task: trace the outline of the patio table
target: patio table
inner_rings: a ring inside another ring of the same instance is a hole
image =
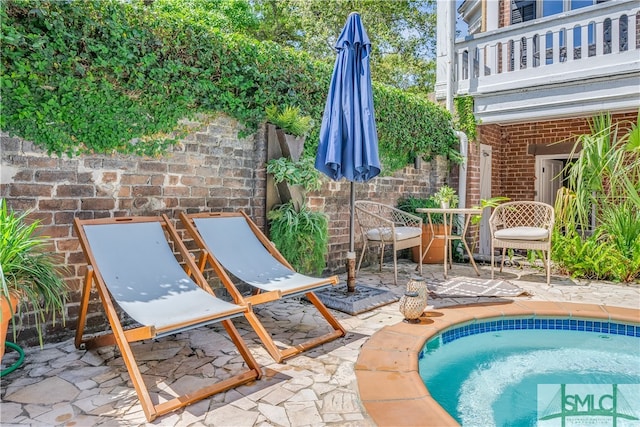
[[[447,260],[449,260],[449,268],[452,268],[452,250],[448,249],[450,244],[455,240],[461,241],[469,256],[472,265],[479,277],[480,273],[476,265],[465,238],[472,215],[473,216],[482,214],[482,210],[475,208],[417,208],[416,212],[427,214],[428,222],[431,233],[431,238],[427,247],[424,251],[425,255],[436,238],[444,240],[444,278],[447,279]],[[444,219],[444,234],[435,235],[431,214],[442,214]],[[450,233],[451,231],[454,219],[454,215],[459,215],[463,217],[463,225],[462,232],[458,235]]]

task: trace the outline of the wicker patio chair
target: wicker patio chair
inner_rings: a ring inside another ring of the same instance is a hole
[[[554,207],[541,202],[525,201],[503,203],[496,207],[490,218],[491,242],[491,264],[492,278],[494,278],[494,257],[496,248],[502,248],[502,257],[500,271],[502,272],[506,248],[529,250],[540,250],[544,252],[543,261],[545,267],[547,284],[550,284],[550,270],[551,238],[554,221]]]
[[[356,273],[359,272],[364,255],[368,247],[375,246],[380,246],[380,271],[381,271],[385,245],[393,245],[394,277],[394,284],[397,284],[397,251],[416,246],[420,248],[419,265],[420,274],[422,274],[422,218],[393,207],[380,203],[365,201],[355,201],[356,216],[362,235],[364,244],[357,268]]]

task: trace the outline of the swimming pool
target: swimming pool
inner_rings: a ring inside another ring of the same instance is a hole
[[[459,424],[432,396],[420,377],[418,370],[418,355],[428,341],[442,332],[473,322],[480,322],[495,318],[521,318],[525,317],[588,318],[629,324],[640,325],[640,310],[635,308],[555,301],[539,301],[520,299],[512,301],[501,301],[445,307],[429,310],[421,320],[420,324],[412,325],[402,322],[387,326],[374,333],[362,346],[354,367],[357,381],[359,399],[372,421],[381,426],[455,426]]]
[[[569,390],[578,390],[578,404],[573,404],[577,416],[584,417],[589,410],[599,408],[597,398],[592,406],[585,391],[594,385],[608,395],[616,384],[616,413],[633,418],[640,417],[635,402],[640,401],[640,326],[596,319],[544,318],[529,317],[489,319],[451,328],[429,340],[419,355],[419,372],[432,397],[462,425],[485,426],[535,426],[539,419],[546,416],[550,421],[562,414],[560,401],[564,402],[566,416],[573,405],[557,394],[562,384],[575,385]],[[604,399],[602,405],[604,409],[613,410],[611,399]]]

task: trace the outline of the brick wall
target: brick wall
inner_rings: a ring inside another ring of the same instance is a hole
[[[492,196],[507,196],[513,201],[524,200],[535,200],[535,155],[529,154],[531,145],[547,146],[552,143],[569,142],[557,148],[569,153],[578,135],[590,133],[588,118],[582,117],[526,123],[479,125],[477,129],[477,141],[469,142],[469,155],[467,171],[467,207],[480,204],[480,143],[492,146],[492,165],[491,192]],[[611,117],[614,122],[626,123],[637,120],[637,112],[615,114]],[[478,226],[471,226],[468,234],[471,245],[479,245]],[[619,132],[624,132],[625,128],[622,124]]]
[[[478,142],[492,146],[492,184],[491,193],[495,196],[505,196],[515,200],[535,200],[535,155],[529,154],[531,145],[541,145],[546,146],[553,143],[570,142],[569,146],[565,146],[566,153],[570,153],[570,148],[575,142],[578,135],[590,133],[588,118],[582,117],[526,123],[519,123],[500,125],[496,124],[480,125],[478,129]],[[468,181],[473,181],[472,177],[476,177],[479,182],[479,161],[478,144],[470,143],[469,176]],[[612,116],[613,121],[623,123],[637,119],[637,112],[616,114]],[[470,183],[468,191],[471,195],[471,204],[479,200],[479,188]]]
[[[499,0],[499,7],[500,13],[498,26],[501,28],[510,25],[511,19],[511,0]]]
[[[6,199],[10,208],[17,210],[33,210],[30,218],[42,220],[42,234],[51,237],[51,249],[57,252],[68,271],[67,281],[73,291],[68,310],[66,327],[47,327],[44,340],[51,341],[71,337],[75,330],[80,288],[87,265],[72,228],[73,217],[92,218],[117,216],[166,214],[171,218],[178,218],[180,211],[235,211],[243,208],[264,230],[265,220],[266,174],[265,170],[266,148],[264,129],[242,140],[237,137],[239,124],[225,115],[188,123],[192,131],[164,157],[148,158],[119,155],[85,155],[71,159],[48,156],[30,142],[0,134],[1,159],[0,182],[0,196]],[[439,159],[430,163],[423,163],[419,169],[407,167],[391,176],[377,178],[367,183],[355,183],[356,199],[368,199],[395,205],[398,198],[408,195],[423,197],[433,192],[447,178],[448,166],[446,160]],[[346,182],[332,182],[327,179],[321,191],[308,194],[309,206],[329,214],[330,239],[327,272],[343,272],[349,243],[349,206],[350,184]],[[18,341],[32,346],[37,341],[36,331],[26,323]],[[89,330],[101,330],[105,318],[98,316],[89,320]],[[356,229],[356,251],[361,249],[360,232]]]

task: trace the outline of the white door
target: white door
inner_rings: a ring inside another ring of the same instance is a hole
[[[480,199],[487,199],[491,198],[491,184],[492,162],[492,147],[488,145],[482,144],[480,146]],[[490,255],[490,237],[489,218],[491,214],[491,208],[485,208],[482,215],[482,219],[480,223],[480,230],[479,234],[480,238],[479,250],[479,254],[484,255]]]
[[[554,206],[557,192],[562,185],[562,178],[561,174],[564,166],[563,160],[551,159],[540,159],[539,165],[539,172],[538,176],[539,184],[538,201],[540,201]]]

